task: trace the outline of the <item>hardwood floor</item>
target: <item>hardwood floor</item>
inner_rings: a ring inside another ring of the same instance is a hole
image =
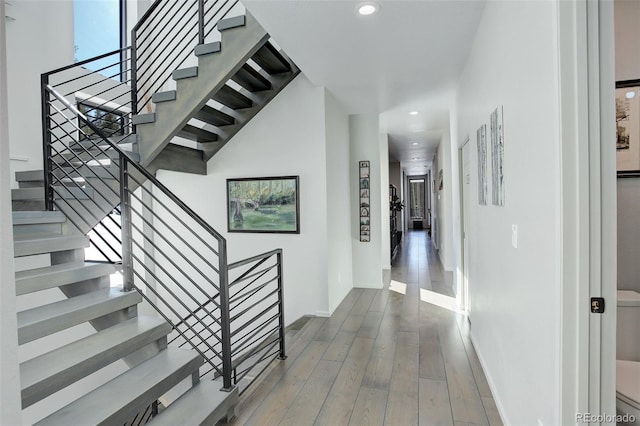
[[[276,362],[271,370],[242,396],[232,425],[449,425],[502,425],[487,382],[468,335],[468,324],[463,316],[444,308],[452,295],[451,274],[444,271],[425,231],[413,231],[406,236],[393,264],[390,287],[382,290],[353,289],[330,318],[313,318],[287,343],[288,357],[284,362]]]

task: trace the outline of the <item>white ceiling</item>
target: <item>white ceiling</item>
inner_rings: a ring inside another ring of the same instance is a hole
[[[380,113],[381,131],[390,134],[390,153],[412,175],[428,168],[439,143],[443,130],[449,126],[449,111],[456,83],[464,65],[486,0],[377,0],[381,7],[378,13],[365,17],[354,13],[358,1],[346,0],[243,0],[244,4],[272,36],[277,43],[294,61],[313,84],[326,87],[344,106],[349,114],[368,113]],[[409,116],[409,111],[418,111],[419,115]]]

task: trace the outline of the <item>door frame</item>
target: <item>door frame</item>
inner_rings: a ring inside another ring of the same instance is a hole
[[[615,149],[610,148],[610,141],[614,140],[615,132],[614,85],[613,2],[605,0],[583,0],[565,1],[556,1],[560,103],[561,174],[562,178],[560,201],[562,212],[561,235],[562,258],[560,299],[561,325],[560,348],[560,419],[562,424],[584,424],[577,419],[578,413],[615,415],[616,249],[616,194]],[[590,313],[590,297],[604,297],[607,302],[605,314]]]
[[[464,195],[465,197],[464,184],[464,157],[463,150],[470,143],[470,138],[467,136],[465,140],[458,149],[458,170],[459,178],[458,182],[459,186],[460,210],[460,251],[460,263],[462,282],[460,287],[459,300],[459,308],[467,314],[469,322],[470,320],[470,309],[468,297],[469,293],[469,287],[468,266],[465,249],[466,232],[465,221],[465,215],[466,213]]]

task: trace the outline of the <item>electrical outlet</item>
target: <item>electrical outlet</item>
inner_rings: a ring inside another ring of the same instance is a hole
[[[518,246],[518,229],[517,225],[513,224],[512,225],[512,244],[513,248],[517,248]]]

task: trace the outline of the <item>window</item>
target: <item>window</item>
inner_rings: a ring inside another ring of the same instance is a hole
[[[114,109],[109,109],[104,106],[95,106],[85,102],[78,101],[77,105],[80,112],[84,114],[91,123],[103,132],[105,136],[109,137],[124,136],[125,128],[125,113]],[[94,135],[94,131],[84,122],[80,121],[80,140],[83,140]]]
[[[125,0],[74,0],[74,37],[75,61],[80,62],[125,47],[126,40],[125,33]],[[119,79],[119,75],[122,70],[118,66],[108,67],[116,62],[111,56],[102,60],[90,62],[84,66],[92,71],[96,71],[106,76]]]
[[[410,203],[409,208],[410,219],[425,219],[425,178],[419,179],[409,179],[409,197]]]

